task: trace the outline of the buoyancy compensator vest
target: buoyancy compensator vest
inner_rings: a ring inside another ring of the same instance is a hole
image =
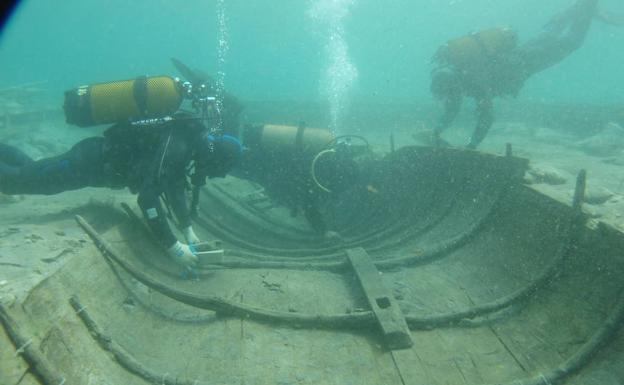
[[[517,44],[517,34],[511,29],[507,27],[497,27],[483,30],[459,37],[450,40],[438,49],[433,59],[441,66],[453,66],[459,69],[468,69],[477,67],[481,65],[486,61],[506,52],[513,50]]]

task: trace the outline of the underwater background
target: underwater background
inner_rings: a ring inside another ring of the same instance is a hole
[[[144,383],[101,349],[77,317],[89,311],[111,336],[157,374],[150,382],[176,384],[201,378],[204,384],[410,384],[554,383],[567,375],[570,385],[624,384],[624,291],[621,278],[624,272],[624,70],[624,28],[594,21],[582,47],[554,66],[529,78],[517,97],[496,98],[493,127],[477,151],[464,150],[475,124],[474,101],[467,100],[455,124],[443,133],[450,148],[432,148],[431,131],[443,109],[430,93],[432,55],[448,40],[494,26],[512,26],[521,44],[536,36],[552,16],[578,1],[574,0],[24,0],[0,33],[0,143],[17,147],[36,160],[61,154],[83,139],[101,134],[108,126],[82,128],[66,124],[62,108],[65,92],[78,86],[155,75],[181,76],[171,58],[212,75],[218,87],[239,98],[244,107],[240,122],[288,125],[295,132],[322,127],[367,142],[364,170],[372,182],[326,201],[325,218],[348,242],[315,238],[307,220],[270,195],[262,184],[235,177],[211,180],[203,191],[197,230],[202,239],[224,245],[226,259],[208,263],[202,279],[184,279],[136,217],[136,197],[126,190],[90,188],[49,196],[0,194],[0,319],[4,303],[35,339],[11,344],[0,325],[0,384],[20,382],[35,371],[21,360],[21,352],[30,345],[76,383]],[[335,268],[346,248],[362,247],[383,268],[378,275],[392,294],[379,299],[397,300],[411,320],[414,348],[395,354],[384,349],[375,329],[359,323],[347,332],[320,327],[274,325],[240,312],[226,315],[175,300],[113,269],[74,219],[80,214],[127,259],[172,288],[205,294],[240,304],[298,315],[360,317],[369,306],[350,266],[347,275]],[[273,181],[297,181],[281,169],[292,163],[278,158],[279,167],[266,167]],[[623,0],[599,0],[600,8],[624,17]],[[69,295],[80,294],[85,306],[70,307]],[[582,235],[577,227],[579,218],[587,219]],[[314,162],[303,170],[314,178]]]
[[[344,103],[376,103],[381,109],[389,103],[432,103],[429,87],[432,56],[438,46],[452,38],[486,27],[508,25],[517,30],[521,43],[534,36],[552,15],[570,5],[572,0],[389,0],[218,0],[137,0],[130,2],[119,0],[24,0],[3,31],[0,46],[0,88],[23,83],[45,81],[47,102],[61,107],[63,91],[82,84],[132,78],[140,75],[177,74],[169,59],[175,56],[194,68],[200,68],[215,76],[221,70],[224,87],[243,101],[278,101],[325,102],[347,114]],[[618,28],[595,21],[583,47],[559,64],[530,78],[518,97],[522,101],[615,104],[624,102],[622,61],[624,57],[624,33]],[[601,0],[600,8],[620,11],[620,0]]]

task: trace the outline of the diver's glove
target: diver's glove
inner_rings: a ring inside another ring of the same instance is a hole
[[[200,240],[194,232],[193,228],[189,224],[189,226],[181,230],[188,244],[196,244],[201,242]]]
[[[184,268],[190,270],[196,267],[198,262],[198,257],[196,256],[194,248],[190,245],[184,244],[178,241],[174,245],[167,249],[169,256],[177,263]]]

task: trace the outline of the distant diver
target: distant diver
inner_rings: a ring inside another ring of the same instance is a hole
[[[444,113],[434,128],[433,139],[435,145],[446,143],[439,137],[442,132],[449,127],[456,118],[461,107],[463,97],[475,98],[478,120],[467,148],[475,149],[485,138],[493,122],[492,103],[493,98],[506,95],[516,96],[529,77],[556,64],[581,47],[594,17],[611,24],[618,24],[597,10],[598,0],[579,0],[567,10],[554,16],[545,26],[541,34],[518,47],[516,33],[508,28],[494,28],[481,31],[451,40],[439,48],[434,56],[433,61],[437,66],[432,72],[431,91],[436,98],[444,102]]]
[[[206,178],[224,177],[242,158],[243,148],[238,138],[223,131],[233,131],[235,127],[224,127],[225,130],[215,130],[212,121],[201,115],[214,108],[214,98],[210,97],[206,87],[183,85],[179,80],[168,77],[143,77],[132,80],[104,83],[81,87],[67,92],[64,106],[68,123],[84,126],[116,122],[100,136],[90,137],[79,142],[64,154],[35,161],[17,148],[0,143],[0,192],[7,194],[38,194],[49,195],[86,187],[129,188],[131,192],[138,194],[138,204],[155,237],[167,251],[170,257],[185,269],[192,269],[199,261],[192,245],[200,242],[191,225],[190,210],[186,197],[187,175],[195,189],[204,186]],[[160,197],[172,208],[186,242],[180,242],[170,228]],[[178,110],[185,95],[189,95],[200,114]],[[139,120],[128,119],[137,113],[144,118]]]

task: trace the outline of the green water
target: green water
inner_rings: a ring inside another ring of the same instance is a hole
[[[5,30],[0,45],[0,87],[35,81],[47,81],[47,90],[61,100],[63,90],[85,83],[132,77],[143,74],[175,74],[168,57],[178,57],[193,66],[215,73],[218,67],[217,48],[218,27],[216,1],[192,0],[183,1],[165,0],[89,0],[25,0]],[[431,99],[429,88],[430,59],[438,46],[453,37],[494,25],[510,25],[517,29],[522,42],[532,37],[553,14],[571,4],[569,0],[540,1],[536,0],[396,0],[390,1],[357,0],[353,1],[325,1],[336,9],[345,8],[347,13],[341,20],[350,61],[357,70],[358,76],[349,89],[349,100],[426,101]],[[225,0],[229,49],[225,63],[225,87],[244,100],[320,100],[324,98],[320,85],[325,67],[331,60],[324,50],[323,24],[309,16],[314,0]],[[617,103],[623,101],[624,71],[620,70],[623,57],[624,30],[595,22],[583,47],[560,64],[531,78],[519,97],[524,100]],[[600,7],[622,12],[622,4],[617,0],[603,0]]]

